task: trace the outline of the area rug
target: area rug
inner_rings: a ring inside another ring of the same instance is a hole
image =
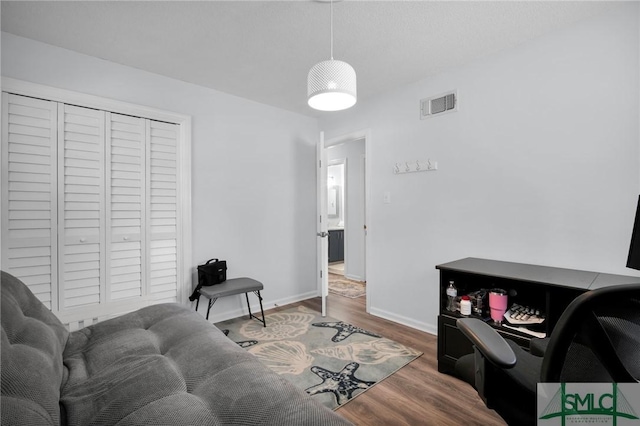
[[[366,293],[365,283],[360,282],[348,279],[342,276],[334,274],[329,274],[328,282],[329,290],[331,293],[350,298],[356,298],[364,296]]]
[[[217,323],[217,327],[224,331],[228,330],[228,337],[257,357],[262,363],[331,409],[335,409],[367,390],[421,355],[422,353],[376,334],[330,317],[323,317],[317,312],[303,307],[299,307],[266,315],[267,328],[262,323],[244,317]]]

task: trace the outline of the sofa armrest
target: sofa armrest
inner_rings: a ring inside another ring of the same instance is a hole
[[[470,339],[473,344],[482,355],[490,362],[496,366],[502,368],[511,368],[515,366],[516,362],[516,357],[512,349],[508,344],[494,329],[484,322],[478,319],[470,318],[463,318],[456,321],[457,326],[466,337]]]

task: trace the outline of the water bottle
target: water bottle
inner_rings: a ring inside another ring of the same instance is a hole
[[[455,300],[457,296],[457,289],[454,284],[454,281],[450,281],[446,290],[446,293],[448,300],[446,309],[452,312],[456,310],[455,305]]]

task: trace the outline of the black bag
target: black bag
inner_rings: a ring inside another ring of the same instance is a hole
[[[227,268],[226,261],[221,261],[217,259],[210,259],[206,264],[198,266],[198,284],[202,286],[209,286],[222,283],[226,280],[226,274]]]
[[[196,300],[200,295],[199,291],[202,286],[209,286],[222,283],[226,280],[226,269],[227,271],[226,261],[221,261],[217,259],[210,259],[206,264],[197,266],[198,274],[198,283],[192,294],[189,298],[190,302]]]

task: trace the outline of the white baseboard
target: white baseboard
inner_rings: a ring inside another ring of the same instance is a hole
[[[294,296],[283,298],[276,300],[269,300],[263,299],[263,309],[266,310],[287,305],[312,298],[317,297],[317,291],[313,291]],[[209,322],[214,323],[249,315],[245,307],[242,308],[229,310],[221,312],[210,313]],[[206,310],[208,299],[203,297],[199,304],[206,309],[201,309],[198,311],[204,318],[206,315]],[[259,317],[260,315],[260,306],[259,301],[253,304],[250,304],[252,313]],[[191,302],[194,310],[195,308],[195,302]],[[250,296],[250,300],[256,298]]]
[[[416,321],[410,318],[395,314],[382,310],[370,306],[369,314],[377,316],[400,324],[422,331],[435,335],[437,335],[437,325]]]
[[[365,282],[365,281],[362,277],[354,275],[349,274],[345,274],[344,277],[352,280],[361,282]]]

